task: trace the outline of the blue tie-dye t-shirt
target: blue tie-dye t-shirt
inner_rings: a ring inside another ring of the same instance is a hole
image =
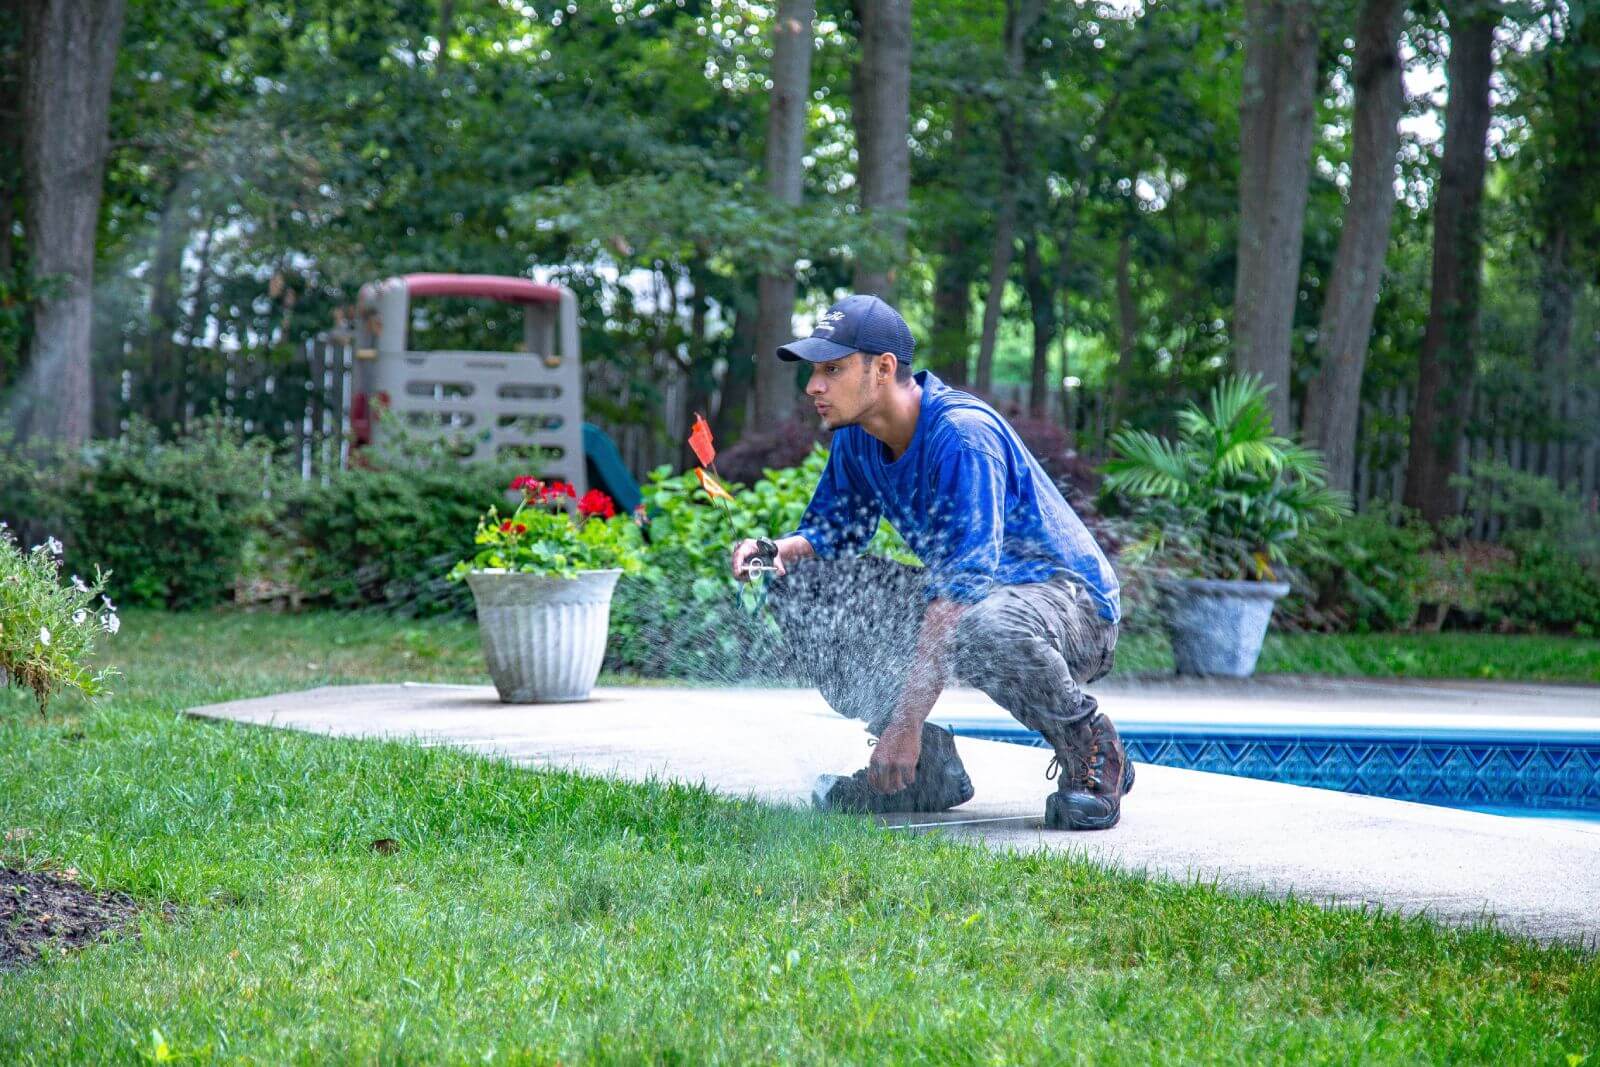
[[[970,394],[948,387],[929,371],[914,376],[923,389],[915,432],[904,454],[892,461],[884,445],[858,426],[843,427],[834,434],[828,463],[798,530],[824,559],[860,551],[871,540],[880,518],[888,521],[929,569],[928,596],[964,603],[980,602],[996,584],[1038,583],[1062,572],[1083,583],[1105,620],[1120,620],[1119,584],[1115,572],[1079,517],[1010,426],[996,411]]]

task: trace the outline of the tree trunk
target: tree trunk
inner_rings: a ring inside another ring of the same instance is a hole
[[[1374,313],[1378,299],[1394,204],[1394,165],[1399,142],[1398,121],[1404,98],[1398,40],[1405,8],[1405,0],[1366,0],[1359,17],[1354,64],[1353,150],[1349,195],[1340,243],[1325,299],[1318,338],[1320,367],[1306,394],[1304,430],[1306,440],[1323,451],[1331,487],[1352,490],[1361,388]]]
[[[809,99],[814,0],[781,0],[773,27],[772,89],[769,106],[765,161],[767,191],[780,203],[798,205],[802,198],[805,127]],[[754,392],[747,410],[746,428],[770,426],[793,415],[797,400],[794,367],[776,358],[776,348],[792,339],[796,288],[791,254],[785,271],[763,274],[758,281],[758,304],[754,358]]]
[[[1536,363],[1545,385],[1547,415],[1551,421],[1551,436],[1546,439],[1544,473],[1562,482],[1566,473],[1562,468],[1562,411],[1565,398],[1571,388],[1570,355],[1577,296],[1583,286],[1583,280],[1572,264],[1570,232],[1562,222],[1542,241],[1539,289],[1539,320],[1535,341]]]
[[[1292,328],[1297,300],[1311,149],[1315,131],[1317,64],[1316,5],[1298,0],[1246,0],[1247,33],[1241,99],[1240,208],[1233,336],[1236,365],[1241,372],[1257,374],[1272,388],[1271,403],[1275,425],[1280,432],[1289,430]]]
[[[59,281],[60,291],[36,304],[31,358],[33,389],[24,431],[76,447],[88,437],[91,416],[90,351],[95,243],[105,164],[110,92],[124,16],[124,0],[32,0],[24,5],[23,146],[26,223],[32,276]]]
[[[188,319],[185,326],[175,403],[180,432],[187,432],[190,418],[190,380],[193,369],[193,356],[197,347],[196,339],[204,339],[208,327],[209,315],[208,291],[211,279],[211,257],[215,234],[219,219],[215,215],[207,221],[198,256],[198,263]]]
[[[22,182],[21,159],[21,84],[20,75],[22,44],[19,29],[22,16],[21,0],[0,0],[0,279],[10,280],[16,268],[13,232],[21,204]],[[4,385],[5,365],[0,362],[0,385]]]
[[[20,24],[22,16],[21,0],[0,0],[0,283],[17,284],[26,270],[26,262],[18,259],[17,222],[23,209],[21,155],[21,84],[20,73],[22,50]],[[0,391],[8,386],[15,372],[20,371],[24,354],[21,350],[0,351]]]
[[[735,354],[728,362],[720,392],[720,398],[712,425],[715,439],[732,443],[744,427],[750,425],[749,412],[754,403],[755,377],[760,363],[741,358],[743,353],[757,352],[756,335],[758,307],[749,294],[750,289],[758,287],[759,282],[753,277],[741,280],[735,292],[739,294],[733,302],[733,322],[731,334],[731,352]],[[769,353],[766,361],[776,364],[780,362]]]
[[[864,257],[857,260],[854,284],[855,292],[875,294],[893,303],[896,275],[904,250],[909,189],[909,129],[911,41],[911,0],[852,0],[861,29],[861,55],[854,74],[852,93],[858,158],[857,173],[861,207],[868,220],[888,240],[889,255]]]
[[[938,245],[939,257],[933,284],[933,317],[927,365],[944,381],[953,385],[964,385],[968,379],[971,341],[972,286],[977,273],[975,260],[969,253],[969,238],[959,211],[946,211]],[[968,111],[963,100],[957,97],[952,103],[950,159],[960,160],[967,149],[969,133]],[[948,194],[954,197],[962,194],[953,181]]]
[[[180,187],[173,187],[165,198],[151,270],[151,293],[148,311],[145,380],[142,384],[144,415],[160,429],[165,429],[178,420],[178,395],[182,389],[182,381],[176,365],[175,335],[178,323],[182,257],[190,232]]]
[[[453,33],[454,13],[454,0],[440,0],[440,11],[438,41],[438,51],[435,61],[435,70],[439,73],[443,73],[448,63],[448,46]]]
[[[983,320],[975,376],[975,387],[980,392],[986,393],[992,388],[994,353],[1006,285],[1014,252],[1014,237],[1016,206],[1016,196],[1014,184],[1007,180],[1002,190],[990,262]]]
[[[1049,407],[1050,367],[1049,352],[1057,331],[1058,323],[1055,306],[1055,289],[1043,266],[1037,234],[1029,234],[1024,240],[1024,286],[1029,300],[1032,331],[1032,354],[1028,408],[1029,414],[1036,417],[1046,416]]]
[[[1431,306],[1420,353],[1417,395],[1412,420],[1404,502],[1435,526],[1456,512],[1456,494],[1449,481],[1460,469],[1460,439],[1471,401],[1482,260],[1481,207],[1485,169],[1486,136],[1489,123],[1493,33],[1499,17],[1499,4],[1468,2],[1446,7],[1451,21],[1444,151],[1435,197]]]
[[[971,340],[970,327],[974,264],[967,252],[963,234],[952,224],[942,237],[939,264],[934,278],[932,332],[928,364],[940,378],[952,385],[966,384]]]
[[[1005,27],[1005,70],[1012,89],[997,104],[1001,148],[1000,187],[997,200],[996,221],[975,378],[976,389],[986,393],[992,386],[994,352],[1007,281],[1014,252],[1018,189],[1022,181],[1018,121],[1011,97],[1015,92],[1025,71],[1025,40],[1042,7],[1036,0],[1007,0]]]
[[[1120,426],[1131,390],[1137,349],[1138,309],[1133,291],[1132,276],[1132,229],[1125,227],[1119,242],[1116,276],[1116,292],[1118,319],[1118,361],[1112,386],[1111,405],[1108,421],[1113,430]]]

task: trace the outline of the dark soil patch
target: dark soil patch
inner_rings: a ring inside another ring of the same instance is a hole
[[[130,923],[139,910],[137,902],[122,892],[95,892],[77,884],[75,870],[60,874],[0,867],[0,972],[25,966],[48,954],[61,954],[90,943]]]

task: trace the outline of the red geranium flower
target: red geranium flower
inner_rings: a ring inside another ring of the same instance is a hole
[[[513,529],[514,533],[519,535],[524,534],[528,531],[528,526],[523,523],[519,522],[514,524]]]
[[[577,496],[575,488],[571,483],[563,481],[555,481],[544,489],[544,499],[548,500],[564,496],[573,498]]]
[[[509,520],[503,520],[500,526],[500,531],[504,533],[508,533],[512,532],[512,522]]]
[[[509,487],[513,491],[521,491],[530,499],[541,499],[545,491],[545,484],[535,477],[523,475],[514,479]]]
[[[578,503],[578,511],[584,516],[598,516],[608,519],[615,515],[615,504],[609,496],[597,489],[590,489]]]

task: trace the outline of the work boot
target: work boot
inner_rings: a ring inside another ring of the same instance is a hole
[[[1046,829],[1089,830],[1110,829],[1119,821],[1121,797],[1133,788],[1134,771],[1115,727],[1103,714],[1096,712],[1087,719],[1064,728],[1059,738],[1050,738],[1056,754],[1047,771],[1047,779],[1060,776],[1057,791],[1047,798],[1044,821]]]
[[[944,811],[966,802],[974,795],[973,787],[956,750],[953,736],[949,731],[925,722],[921,734],[921,746],[913,784],[892,794],[880,794],[869,786],[866,767],[850,775],[822,775],[817,779],[812,796],[814,807],[821,811],[877,814]]]

